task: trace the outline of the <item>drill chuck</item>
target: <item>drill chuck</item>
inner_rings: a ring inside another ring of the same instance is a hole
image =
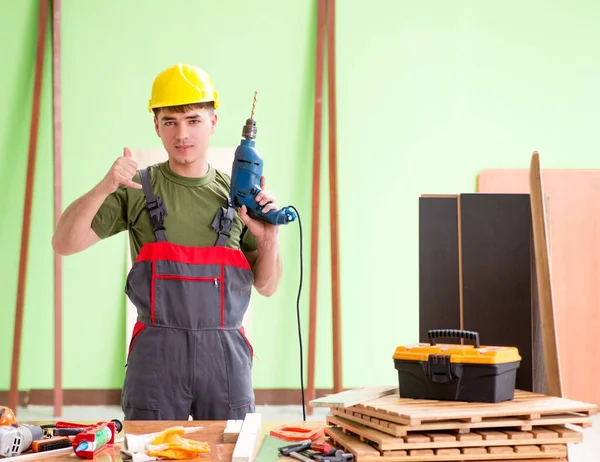
[[[255,139],[257,134],[257,128],[255,120],[251,118],[250,118],[248,119],[247,119],[242,131],[242,137],[248,140],[253,139]]]

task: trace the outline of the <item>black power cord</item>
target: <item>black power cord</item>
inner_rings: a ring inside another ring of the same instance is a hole
[[[306,421],[306,415],[305,396],[303,376],[303,348],[301,330],[300,302],[303,280],[303,239],[300,215],[297,209],[293,206],[289,206],[289,208],[294,210],[298,218],[300,237],[300,279],[297,300],[297,318],[299,342],[300,364],[300,377],[301,389],[302,407],[303,421]]]

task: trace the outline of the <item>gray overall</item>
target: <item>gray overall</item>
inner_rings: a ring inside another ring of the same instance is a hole
[[[127,277],[125,292],[137,309],[138,315],[130,343],[122,394],[122,407],[126,420],[188,420],[190,414],[194,420],[216,420],[243,419],[247,412],[254,412],[255,408],[251,377],[253,350],[244,333],[242,321],[249,303],[253,281],[253,273],[242,251],[225,247],[231,228],[234,211],[230,204],[220,208],[212,225],[217,237],[215,246],[202,248],[178,245],[168,242],[164,225],[166,209],[160,197],[156,197],[147,170],[140,170],[147,207],[150,214],[156,241],[143,245]]]

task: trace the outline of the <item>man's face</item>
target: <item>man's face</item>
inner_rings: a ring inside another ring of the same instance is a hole
[[[156,133],[161,139],[165,148],[168,153],[171,160],[181,164],[190,164],[205,158],[206,152],[209,144],[209,140],[215,129],[217,121],[217,116],[215,113],[203,108],[204,109],[194,109],[184,113],[177,113],[166,110],[162,110],[155,119],[155,125]]]

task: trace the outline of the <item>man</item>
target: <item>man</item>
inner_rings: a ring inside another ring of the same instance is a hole
[[[243,419],[247,412],[254,412],[254,394],[251,381],[252,347],[244,335],[242,320],[249,303],[252,286],[263,296],[271,296],[278,289],[282,268],[278,246],[278,227],[250,218],[244,206],[237,212],[229,205],[230,177],[208,165],[207,157],[208,142],[216,127],[219,97],[211,79],[202,69],[186,64],[178,64],[161,72],[154,80],[149,108],[154,114],[154,127],[168,154],[168,161],[139,171],[128,149],[114,163],[106,175],[93,189],[70,205],[60,218],[52,243],[57,254],[68,255],[82,251],[100,240],[127,230],[131,244],[133,265],[127,279],[125,292],[137,308],[138,317],[131,340],[122,395],[122,406],[126,420],[187,420],[190,415],[196,420]],[[274,195],[264,190],[264,177],[256,199],[265,212],[277,208]]]

